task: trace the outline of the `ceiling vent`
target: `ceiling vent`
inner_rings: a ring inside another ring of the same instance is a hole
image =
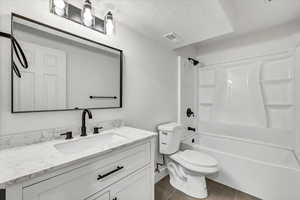
[[[180,41],[180,37],[174,32],[170,32],[172,33],[168,33],[163,36],[164,37],[170,41],[176,43]]]

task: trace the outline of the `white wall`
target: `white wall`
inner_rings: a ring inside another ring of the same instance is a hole
[[[150,130],[153,130],[157,124],[162,122],[176,120],[177,108],[177,63],[176,54],[164,48],[159,44],[149,40],[124,26],[120,25],[117,26],[117,34],[111,38],[59,17],[53,15],[49,13],[49,0],[33,0],[29,1],[19,0],[12,0],[8,1],[0,0],[1,31],[10,32],[10,12],[14,12],[39,21],[99,42],[119,48],[124,50],[124,80],[123,84],[124,90],[124,106],[122,109],[106,110],[93,110],[94,120],[98,121],[119,118],[125,119],[129,125]],[[1,45],[1,51],[0,92],[1,96],[0,113],[0,134],[3,135],[23,131],[79,124],[81,116],[79,111],[65,112],[36,113],[22,114],[10,114],[11,101],[10,96],[10,60],[9,41],[5,39],[0,39]]]
[[[181,124],[182,124],[186,127],[192,127],[196,128],[197,126],[197,72],[197,67],[193,65],[189,62],[187,58],[181,57],[180,58],[179,70],[180,74],[180,95],[179,93],[180,103],[179,114],[180,118],[179,120]],[[186,112],[189,107],[193,111],[195,116],[187,117]],[[183,138],[187,137],[194,133],[190,131],[186,131],[183,137],[185,137]]]
[[[266,55],[271,55],[274,53],[281,53],[287,50],[291,50],[292,54],[296,57],[296,74],[299,69],[299,59],[300,55],[298,51],[300,42],[300,30],[298,22],[292,22],[294,23],[287,24],[263,31],[233,38],[216,41],[213,42],[208,45],[203,46],[198,49],[198,59],[208,67],[212,68],[222,64],[249,60],[253,58],[259,58]],[[287,134],[273,131],[273,133],[267,133],[260,130],[256,131],[262,134],[267,134],[271,143],[286,145],[300,152],[300,143],[299,120],[299,103],[296,101],[296,112],[295,128],[291,134]],[[247,133],[240,127],[232,130],[233,131],[239,131],[241,135],[253,134],[251,132]],[[297,82],[298,77],[296,77],[296,91],[300,86],[298,80]],[[256,139],[263,138],[263,136],[256,135],[251,139]],[[298,100],[296,96],[296,100]]]

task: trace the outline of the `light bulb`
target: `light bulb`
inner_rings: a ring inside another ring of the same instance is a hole
[[[109,35],[113,35],[114,31],[114,22],[112,13],[109,11],[106,16],[105,19],[105,26],[106,34]]]
[[[83,21],[84,25],[88,26],[92,26],[93,22],[93,16],[91,10],[92,9],[85,9],[84,13],[83,14]]]
[[[107,35],[112,35],[114,31],[114,25],[112,20],[108,20],[106,23],[106,31]]]
[[[82,23],[86,26],[90,27],[93,26],[94,19],[94,15],[93,14],[91,2],[88,0],[86,0],[84,3],[84,5],[82,11]]]
[[[63,0],[54,0],[54,4],[56,8],[63,9],[66,7],[65,1]]]
[[[64,16],[65,14],[65,10],[66,4],[64,0],[55,0],[53,1],[54,5],[54,10],[56,14],[60,16]]]

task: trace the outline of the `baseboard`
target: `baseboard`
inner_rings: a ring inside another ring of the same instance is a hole
[[[155,173],[155,183],[159,182],[159,181],[168,175],[168,171],[166,166],[163,166],[159,168],[159,173],[157,170]]]

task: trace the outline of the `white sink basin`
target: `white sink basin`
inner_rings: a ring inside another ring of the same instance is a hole
[[[62,143],[54,145],[56,149],[62,153],[69,154],[79,153],[93,149],[99,148],[100,149],[107,148],[113,145],[116,145],[122,143],[127,140],[127,138],[116,133],[106,133],[106,134],[88,137],[86,138],[81,138],[77,140],[64,143]]]

